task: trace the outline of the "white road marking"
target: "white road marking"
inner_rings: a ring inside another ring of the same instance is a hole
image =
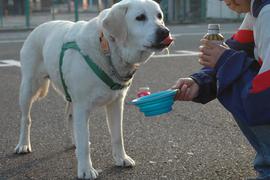
[[[190,55],[188,54],[193,55],[197,55],[200,53],[198,51],[194,51],[182,50],[178,50],[174,51],[180,54],[185,54]]]
[[[8,59],[6,60],[0,60],[0,67],[13,67],[11,66],[21,67],[21,66],[20,62],[12,59]]]
[[[167,58],[172,57],[184,57],[193,56],[197,56],[201,53],[200,52],[194,51],[180,50],[178,50],[174,52],[177,52],[177,54],[173,53],[175,54],[168,54],[154,55],[153,58],[164,58],[169,57]]]
[[[18,39],[16,40],[0,40],[0,44],[14,43],[22,43],[26,40],[22,39]]]
[[[193,33],[184,33],[172,34],[173,37],[187,36],[191,36],[198,35],[202,36],[206,34],[206,32],[197,32]],[[233,34],[236,32],[234,31],[229,31],[225,32],[222,32],[222,34]]]

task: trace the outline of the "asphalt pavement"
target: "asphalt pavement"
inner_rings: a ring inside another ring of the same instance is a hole
[[[127,154],[136,161],[136,166],[132,168],[119,168],[114,165],[111,150],[110,139],[107,127],[103,108],[95,110],[90,117],[91,155],[94,168],[102,170],[98,179],[107,180],[167,180],[240,180],[246,177],[255,175],[252,166],[254,152],[242,134],[231,115],[215,100],[205,105],[189,102],[175,102],[173,112],[157,117],[147,118],[132,105],[126,105],[124,112],[124,139]],[[31,139],[33,152],[25,155],[15,155],[13,151],[18,141],[20,120],[20,112],[18,104],[18,96],[20,80],[20,68],[18,64],[19,56],[19,51],[25,38],[29,32],[0,32],[0,147],[0,180],[53,179],[76,179],[76,160],[74,149],[67,142],[67,131],[64,121],[64,100],[51,88],[47,98],[34,104],[32,111],[32,123]],[[181,25],[169,26],[175,38],[175,43],[170,49],[170,55],[156,55],[140,68],[136,74],[126,99],[127,103],[134,98],[139,87],[150,86],[152,93],[169,88],[180,77],[185,77],[198,70],[200,66],[197,62],[197,57],[199,41],[208,28],[206,24],[199,25]],[[222,31],[228,37],[237,28],[238,24],[224,24]]]

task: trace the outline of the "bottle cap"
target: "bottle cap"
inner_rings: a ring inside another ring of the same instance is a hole
[[[208,30],[218,30],[219,32],[220,28],[220,24],[208,24]]]

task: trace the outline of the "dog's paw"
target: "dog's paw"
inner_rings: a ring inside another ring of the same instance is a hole
[[[24,145],[18,144],[14,150],[14,153],[19,154],[24,154],[32,152],[31,145]]]
[[[116,166],[123,167],[131,167],[135,166],[135,162],[132,158],[127,155],[123,156],[125,157],[119,158],[115,158],[116,162]]]
[[[97,171],[93,168],[89,168],[91,169],[84,169],[78,170],[78,179],[88,179],[93,180],[97,178],[98,176],[98,171]]]

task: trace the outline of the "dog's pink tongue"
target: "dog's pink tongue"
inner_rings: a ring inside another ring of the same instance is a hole
[[[171,35],[167,36],[162,42],[162,44],[167,45],[167,46],[171,44],[173,40],[173,37],[172,39]]]

